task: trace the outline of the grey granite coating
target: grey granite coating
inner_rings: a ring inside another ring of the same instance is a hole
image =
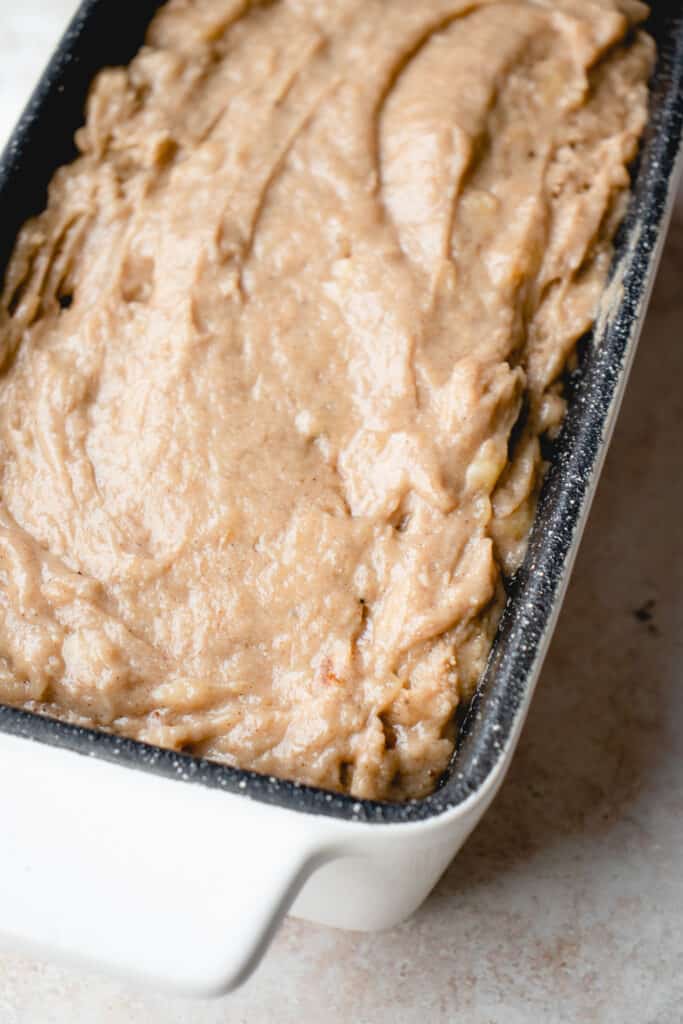
[[[242,990],[220,1003],[196,1003],[145,993],[99,976],[13,955],[0,956],[0,1024],[383,1024],[556,1024],[676,1024],[683,1019],[683,461],[680,450],[683,427],[683,218],[680,214],[672,229],[625,404],[564,610],[515,762],[498,800],[419,914],[400,929],[377,935],[344,934],[294,921],[286,922],[261,968]],[[4,137],[67,16],[74,0],[0,0],[0,136]]]

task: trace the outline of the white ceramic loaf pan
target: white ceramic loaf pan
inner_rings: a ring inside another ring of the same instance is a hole
[[[683,113],[683,18],[677,3],[659,3],[648,27],[658,41],[659,58],[652,91],[652,116],[634,181],[630,211],[620,235],[614,272],[622,286],[610,289],[601,321],[584,348],[580,369],[569,383],[570,411],[553,454],[525,564],[509,587],[509,601],[484,679],[462,728],[452,767],[435,794],[423,800],[400,806],[359,801],[229,768],[0,707],[0,937],[9,947],[43,951],[50,957],[78,959],[190,993],[206,995],[225,992],[247,977],[286,911],[338,927],[367,930],[391,927],[415,911],[489,806],[504,777],[522,727],[557,616],[631,366],[664,235],[676,175]],[[20,224],[44,206],[46,185],[56,167],[73,157],[72,136],[81,119],[87,85],[98,67],[129,61],[158,2],[109,0],[85,0],[47,70],[0,163],[0,267],[4,267]]]

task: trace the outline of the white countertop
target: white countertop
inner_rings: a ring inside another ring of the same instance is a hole
[[[513,768],[497,802],[416,918],[397,930],[377,935],[344,934],[294,921],[286,922],[262,966],[242,990],[220,1003],[195,1003],[144,992],[100,976],[10,954],[0,957],[0,1024],[398,1024],[678,1024],[683,1016],[683,465],[680,440],[683,429],[683,217],[672,230],[625,405],[562,618]],[[0,0],[0,138],[6,135],[75,3],[71,0]]]

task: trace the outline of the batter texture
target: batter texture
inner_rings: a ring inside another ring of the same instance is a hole
[[[543,468],[539,439],[556,431],[564,413],[560,379],[577,341],[590,327],[604,288],[633,160],[646,118],[653,43],[636,27],[648,9],[631,0],[307,0],[170,0],[152,23],[146,44],[128,68],[102,71],[92,87],[76,162],[55,174],[46,211],[22,230],[6,275],[0,318],[0,701],[263,772],[366,797],[394,800],[419,797],[434,788],[454,749],[454,712],[471,694],[487,658],[503,601],[502,580],[522,558]]]

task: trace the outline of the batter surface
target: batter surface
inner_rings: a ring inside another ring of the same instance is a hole
[[[647,9],[633,0],[366,0],[169,0],[149,29],[147,44],[127,69],[105,70],[93,85],[76,162],[55,175],[46,212],[23,229],[7,272],[0,316],[0,701],[249,768],[366,797],[405,800],[432,790],[454,750],[454,710],[471,695],[488,653],[503,601],[502,577],[519,565],[543,469],[539,439],[556,431],[565,410],[558,378],[597,310],[646,112],[653,44],[636,26]]]

